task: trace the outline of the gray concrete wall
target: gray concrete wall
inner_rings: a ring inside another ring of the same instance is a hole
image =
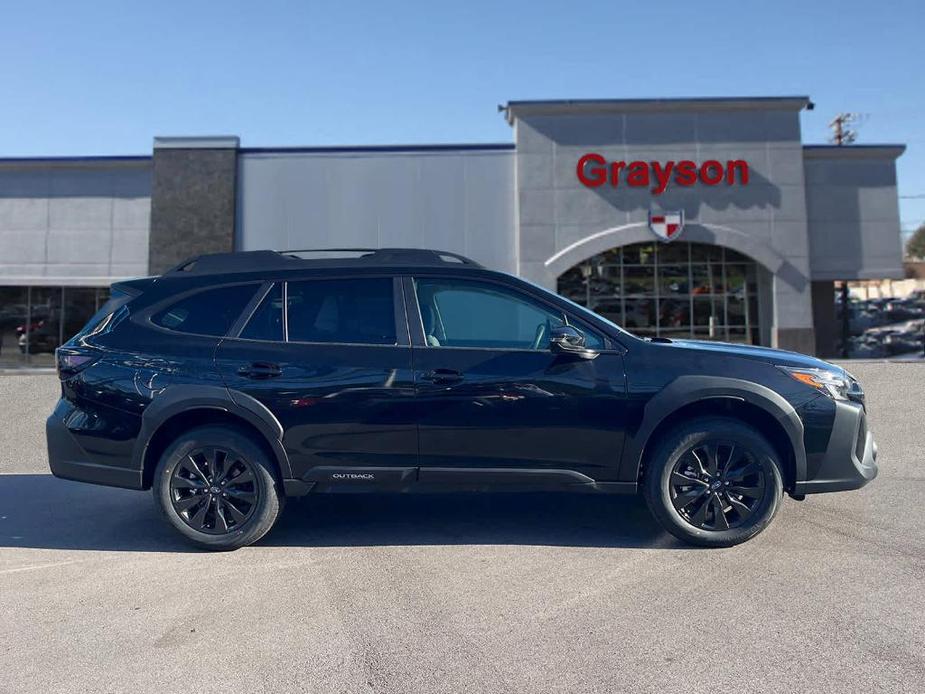
[[[315,151],[241,152],[239,159],[239,182],[237,248],[241,250],[352,247],[424,247],[461,253],[497,270],[516,272],[515,256],[513,151],[493,149],[462,149],[433,151]]]
[[[905,148],[898,146],[845,146],[841,147],[807,147],[804,154],[808,218],[810,233],[811,272],[814,280],[846,280],[903,278],[902,253],[895,161]]]
[[[516,139],[520,274],[553,289],[559,275],[577,263],[608,248],[654,239],[647,225],[649,210],[684,210],[687,221],[683,239],[727,246],[754,258],[773,274],[771,344],[808,352],[813,352],[812,313],[804,172],[799,116],[800,102],[715,103],[628,102],[625,109],[611,102],[598,107],[584,103],[569,109],[560,103],[551,108],[541,105],[512,109]],[[749,185],[671,186],[659,196],[649,189],[618,186],[585,187],[576,177],[576,165],[582,154],[596,151],[609,161],[726,160],[746,159],[750,167]]]
[[[151,161],[146,159],[98,160],[0,161],[0,285],[76,285],[103,286],[120,279],[147,274],[148,242],[151,184]]]

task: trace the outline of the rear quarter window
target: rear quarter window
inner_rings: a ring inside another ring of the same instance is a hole
[[[254,284],[219,287],[201,291],[183,298],[152,316],[152,322],[161,327],[174,331],[207,336],[224,336],[229,330],[253,297],[259,285]]]

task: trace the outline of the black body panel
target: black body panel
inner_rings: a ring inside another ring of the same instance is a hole
[[[421,467],[472,467],[546,469],[570,469],[600,480],[612,479],[623,444],[625,411],[624,377],[621,354],[606,353],[591,361],[540,351],[510,351],[475,349],[414,348]],[[446,380],[449,373],[459,380]]]
[[[417,464],[417,435],[414,418],[414,391],[411,367],[411,349],[407,346],[333,345],[281,343],[227,339],[219,346],[216,363],[233,400],[239,402],[244,395],[258,401],[272,413],[283,431],[282,440],[295,478],[305,478],[314,466],[413,466]],[[241,370],[255,363],[273,364],[280,370],[277,376],[256,377],[241,374]]]
[[[437,490],[441,489],[563,489],[614,492],[635,492],[646,455],[664,426],[681,412],[690,417],[724,402],[731,417],[740,411],[764,419],[793,463],[786,489],[794,494],[857,488],[876,476],[876,446],[867,428],[863,402],[837,401],[790,377],[780,367],[842,370],[817,359],[775,350],[689,341],[651,342],[633,337],[586,310],[524,281],[465,262],[449,262],[397,250],[374,261],[308,263],[262,255],[254,266],[235,256],[233,269],[222,273],[223,261],[121,285],[133,298],[98,326],[81,332],[64,347],[89,357],[87,366],[62,376],[62,398],[47,422],[50,466],[59,477],[140,489],[147,485],[146,473],[156,461],[158,437],[173,421],[199,413],[248,424],[273,454],[286,493]],[[498,284],[566,315],[568,322],[599,334],[601,347],[590,359],[549,349],[480,348],[429,344],[411,280],[418,276],[480,280]],[[239,338],[271,284],[316,279],[393,278],[396,344],[355,344]],[[154,324],[177,300],[217,286],[246,284],[250,287],[225,335],[197,335]]]

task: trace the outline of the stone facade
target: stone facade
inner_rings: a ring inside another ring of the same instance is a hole
[[[149,258],[149,273],[158,274],[192,256],[205,253],[234,251],[238,138],[156,138],[154,150]]]

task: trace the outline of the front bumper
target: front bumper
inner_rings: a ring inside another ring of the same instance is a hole
[[[89,453],[80,445],[67,425],[68,417],[75,410],[70,403],[62,399],[46,421],[46,434],[49,465],[52,473],[59,478],[96,484],[134,489],[142,489],[142,474],[140,470],[124,467],[100,460],[100,456]]]
[[[796,482],[794,495],[852,490],[861,488],[877,476],[877,447],[872,434],[867,427],[866,414],[862,406],[851,401],[835,401],[836,411],[827,449],[812,479]]]

